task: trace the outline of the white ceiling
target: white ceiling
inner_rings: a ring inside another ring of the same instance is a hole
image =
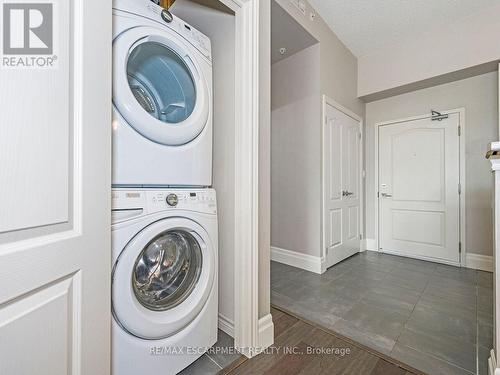
[[[500,4],[500,0],[308,0],[311,4],[353,54],[359,57],[368,55],[383,47],[391,45],[434,28],[441,23],[449,23],[457,21],[473,13],[490,6]]]

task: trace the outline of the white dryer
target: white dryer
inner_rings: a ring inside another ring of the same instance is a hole
[[[196,29],[149,0],[115,0],[113,7],[113,171],[112,182],[114,186],[195,186],[206,187],[212,185],[212,67],[210,39]]]
[[[169,375],[177,373],[194,361],[216,342],[218,318],[217,257],[217,216],[215,191],[210,189],[159,190],[149,189],[134,190],[114,189],[112,193],[113,218],[112,223],[112,257],[113,261],[112,280],[112,375],[160,374]]]

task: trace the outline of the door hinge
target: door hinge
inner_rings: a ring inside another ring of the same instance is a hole
[[[459,254],[463,253],[462,252],[462,244],[460,240],[459,242]]]
[[[378,191],[377,193],[377,198],[381,197],[380,196],[380,193]]]
[[[458,125],[458,136],[461,136],[461,127],[462,126]]]
[[[361,241],[362,237],[362,234],[359,234],[359,238]]]
[[[461,192],[461,183],[458,183],[458,193],[460,196]]]
[[[362,135],[360,131],[358,134],[359,139],[361,140],[362,139]]]

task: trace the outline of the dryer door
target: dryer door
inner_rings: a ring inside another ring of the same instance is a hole
[[[154,223],[140,231],[123,249],[114,267],[112,281],[113,313],[118,323],[132,335],[145,339],[161,339],[176,333],[189,324],[199,314],[206,302],[213,287],[216,269],[214,249],[206,231],[194,221],[183,218],[168,218]]]
[[[188,143],[198,136],[207,122],[210,110],[210,98],[205,78],[195,56],[194,48],[169,29],[162,30],[150,27],[136,27],[122,33],[113,41],[113,103],[123,117],[137,132],[154,142],[174,146]]]

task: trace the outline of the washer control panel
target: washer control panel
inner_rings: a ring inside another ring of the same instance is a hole
[[[216,194],[214,189],[209,189],[149,189],[131,190],[122,188],[112,190],[112,210],[133,210],[142,209],[144,213],[152,213],[165,210],[187,210],[211,214],[217,214]]]

